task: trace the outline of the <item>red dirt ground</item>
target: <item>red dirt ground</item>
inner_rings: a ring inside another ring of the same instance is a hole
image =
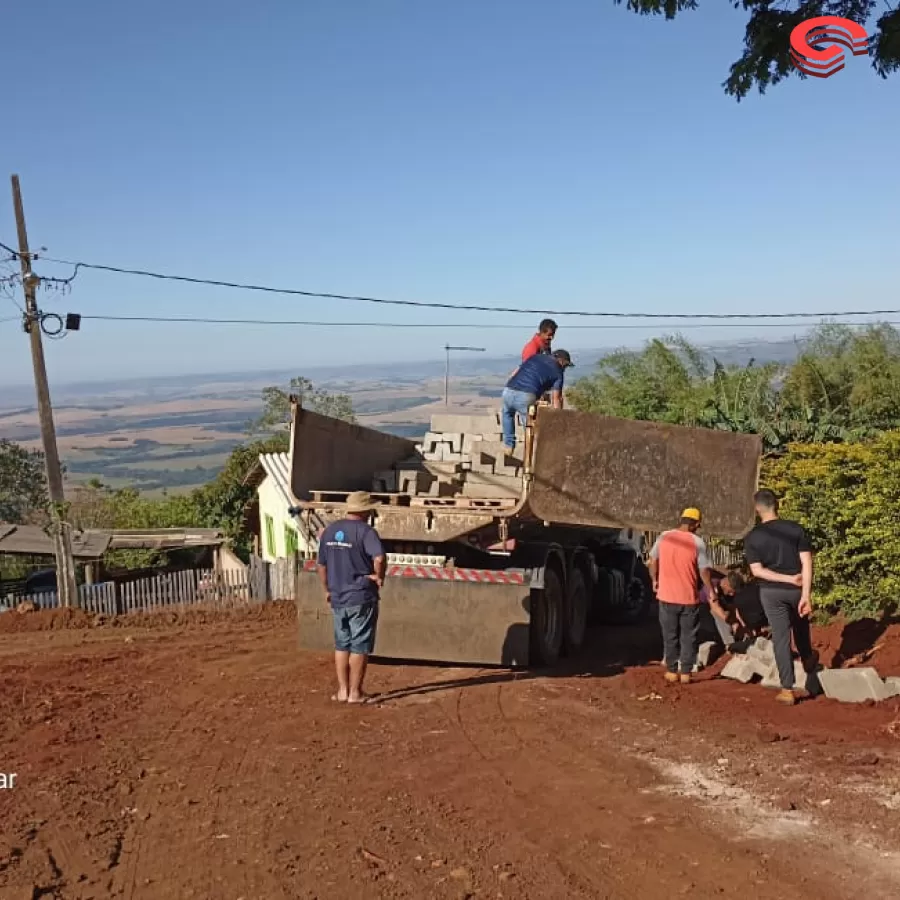
[[[900,892],[900,700],[865,708],[818,699],[791,709],[777,707],[766,689],[717,680],[715,666],[689,687],[662,688],[653,630],[611,629],[598,633],[582,662],[552,675],[475,669],[374,665],[368,686],[382,695],[376,706],[352,708],[332,703],[330,659],[296,652],[291,607],[274,604],[243,615],[201,612],[105,622],[78,614],[0,615],[0,773],[17,772],[16,786],[0,792],[0,898],[245,898],[635,898],[894,898]],[[900,642],[894,625],[869,663],[885,674]],[[821,634],[822,649],[842,649],[833,629]]]

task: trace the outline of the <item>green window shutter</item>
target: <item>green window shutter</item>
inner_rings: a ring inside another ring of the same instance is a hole
[[[298,549],[298,536],[296,531],[288,525],[285,525],[284,531],[286,555],[289,557],[297,553]]]
[[[266,543],[268,554],[272,557],[276,557],[275,532],[273,516],[267,515],[265,517]]]

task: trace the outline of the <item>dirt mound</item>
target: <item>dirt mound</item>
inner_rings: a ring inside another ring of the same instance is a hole
[[[59,609],[22,613],[13,611],[0,615],[0,633],[21,633],[101,628],[169,628],[173,626],[194,627],[212,625],[231,620],[280,624],[291,621],[295,615],[295,607],[291,601],[277,601],[225,609],[208,606],[199,606],[187,609],[164,609],[150,613],[141,613],[112,617],[87,613],[79,609]]]
[[[900,620],[892,617],[881,620],[865,619],[852,622],[835,621],[827,626],[813,628],[814,642],[820,653],[822,664],[830,668],[837,668],[858,665],[873,665],[882,677],[900,674]]]
[[[11,611],[0,616],[0,633],[38,632],[67,629],[90,628],[94,617],[79,609],[55,609],[22,613]]]

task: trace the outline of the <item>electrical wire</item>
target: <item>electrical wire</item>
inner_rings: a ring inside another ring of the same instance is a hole
[[[563,310],[492,306],[378,298],[366,296],[331,293],[194,277],[82,262],[77,262],[41,256],[47,262],[75,267],[73,273],[68,279],[57,279],[58,282],[70,284],[81,269],[86,269],[162,280],[256,292],[321,299],[339,300],[408,307],[486,312],[497,312],[541,316],[553,315],[558,316],[627,319],[727,320],[806,319],[837,318],[865,315],[877,316],[900,315],[900,309],[856,310],[843,310],[824,312],[743,313],[656,313],[613,311]]]
[[[530,327],[531,323],[486,324],[482,323],[411,323],[407,322],[331,321],[288,319],[257,319],[197,317],[92,315],[81,314],[81,319],[98,321],[188,324],[212,324],[268,326],[345,327],[406,329],[484,329],[517,330]],[[613,324],[609,325],[578,325],[579,330],[600,330],[659,329],[660,324]],[[742,328],[751,327],[741,322],[672,324],[672,329]],[[771,322],[755,323],[752,328],[807,328],[828,323],[827,319],[811,323],[806,321],[798,323]],[[879,320],[878,322],[856,321],[841,323],[852,327],[879,324],[900,325],[900,320]]]

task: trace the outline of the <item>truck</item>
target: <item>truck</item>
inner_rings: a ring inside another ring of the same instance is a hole
[[[759,436],[623,419],[537,405],[519,428],[516,454],[508,457],[499,441],[499,415],[434,416],[431,430],[421,442],[318,414],[292,399],[289,465],[294,517],[307,552],[297,559],[295,593],[301,649],[322,651],[333,647],[332,617],[318,579],[315,560],[318,534],[343,515],[343,503],[352,491],[369,491],[378,504],[370,519],[385,545],[388,572],[381,593],[376,653],[381,658],[516,667],[546,667],[580,651],[591,621],[635,623],[643,619],[654,599],[646,563],[647,535],[676,526],[683,508],[700,507],[705,534],[728,540],[741,537],[754,524],[753,495],[757,487],[762,448]]]

